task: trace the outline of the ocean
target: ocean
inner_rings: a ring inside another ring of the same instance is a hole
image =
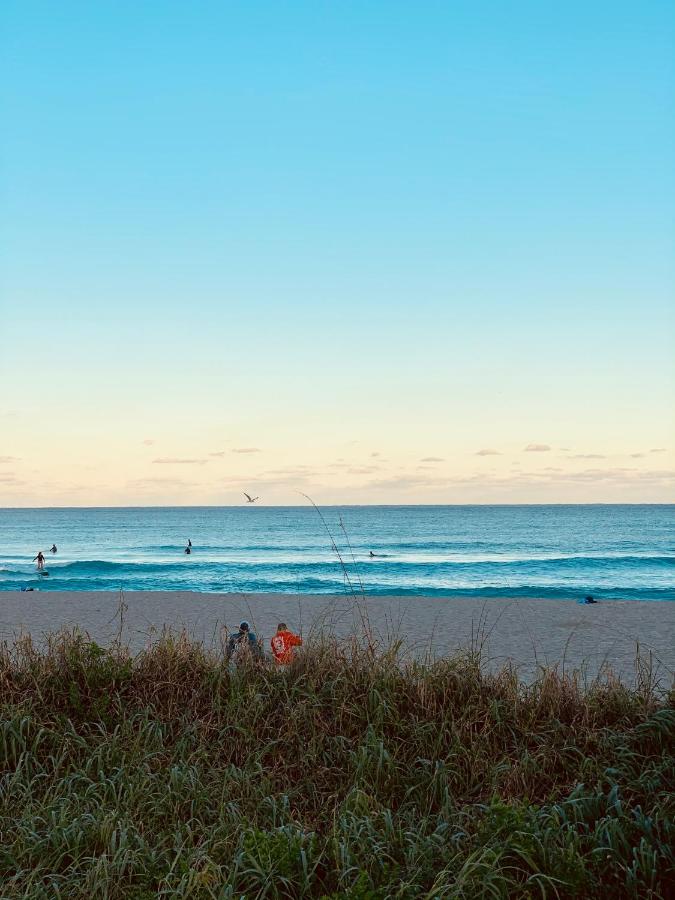
[[[599,598],[675,600],[675,505],[393,506],[297,507],[254,506],[236,507],[0,509],[0,591],[31,587],[46,590],[180,590],[235,592],[339,593],[365,590],[366,594],[511,596],[579,599],[589,592]],[[33,558],[42,549],[49,576],[38,576]],[[183,553],[189,538],[193,544],[191,555]],[[47,552],[54,542],[59,549],[56,555]]]

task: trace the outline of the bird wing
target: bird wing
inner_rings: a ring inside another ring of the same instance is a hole
[[[244,492],[243,492],[247,499],[251,502],[252,502],[252,498],[251,497],[248,493]]]

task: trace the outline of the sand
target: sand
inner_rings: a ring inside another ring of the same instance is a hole
[[[517,666],[524,680],[530,680],[542,665],[558,665],[568,671],[579,670],[589,680],[608,667],[628,684],[635,681],[637,652],[651,667],[662,688],[670,687],[675,669],[675,602],[609,601],[583,606],[572,600],[458,597],[370,597],[356,605],[350,596],[259,594],[211,594],[179,591],[125,592],[121,639],[137,652],[167,626],[188,631],[191,636],[210,646],[220,646],[222,626],[234,629],[244,617],[267,642],[281,619],[307,636],[322,630],[340,637],[361,633],[364,614],[371,630],[382,642],[401,637],[407,654],[444,656],[456,649],[481,646],[486,665],[494,669],[509,660]],[[11,642],[19,635],[29,633],[40,642],[48,632],[77,626],[101,644],[109,644],[120,632],[120,594],[111,592],[40,592],[0,592],[0,640]]]

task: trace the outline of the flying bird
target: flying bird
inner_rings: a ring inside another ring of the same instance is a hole
[[[243,492],[245,496],[247,499],[247,503],[253,503],[260,498],[258,496],[254,497],[251,497],[248,493],[244,492]]]

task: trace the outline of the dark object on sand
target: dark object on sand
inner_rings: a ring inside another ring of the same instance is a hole
[[[598,602],[599,601],[596,601],[592,595],[586,595],[584,599],[584,603],[587,604],[594,604]]]

